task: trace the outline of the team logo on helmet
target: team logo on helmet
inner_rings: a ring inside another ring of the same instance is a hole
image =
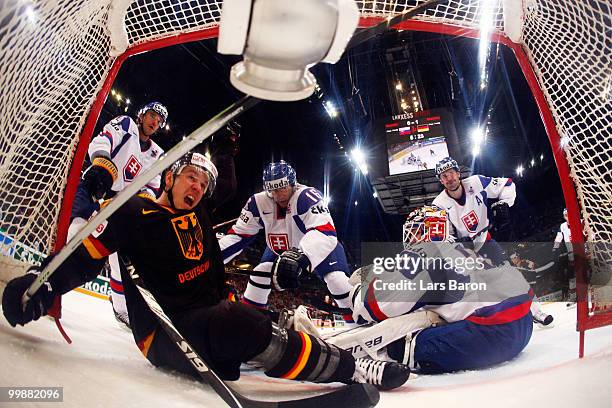
[[[163,128],[166,124],[168,117],[168,111],[166,107],[160,102],[155,101],[147,104],[140,109],[138,113],[139,117],[147,112],[147,111],[152,110],[161,116],[162,120],[160,124],[160,128]]]
[[[194,152],[190,152],[185,155],[174,163],[170,169],[175,176],[181,173],[186,166],[192,166],[201,171],[205,172],[209,178],[209,183],[204,198],[207,198],[211,196],[215,188],[218,175],[217,167],[212,162],[212,161],[202,154]]]
[[[451,157],[446,157],[439,161],[436,165],[435,171],[437,178],[440,178],[440,175],[444,172],[450,169],[455,169],[456,171],[460,171],[458,163]]]
[[[413,244],[424,242],[448,242],[450,235],[450,226],[448,218],[447,211],[435,206],[425,206],[410,213],[407,218],[403,228],[403,241],[406,248]]]
[[[270,193],[274,190],[290,186],[296,186],[296,174],[294,169],[286,161],[280,160],[282,161],[270,163],[263,171],[263,187],[266,192]]]

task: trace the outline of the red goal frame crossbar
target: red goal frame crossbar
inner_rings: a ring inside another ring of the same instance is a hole
[[[574,185],[571,180],[568,161],[561,147],[560,137],[552,114],[528,57],[520,44],[516,44],[498,30],[491,34],[490,41],[504,45],[512,50],[534,97],[549,139],[559,176],[568,213],[568,221],[575,248],[577,291],[577,331],[579,331],[579,356],[584,357],[584,331],[612,324],[612,312],[593,315],[589,315],[587,302],[586,263],[584,253],[585,240],[581,229],[579,205]],[[172,36],[136,45],[128,49],[114,61],[101,89],[92,106],[78,144],[71,168],[59,217],[54,252],[65,245],[70,219],[71,209],[79,180],[80,172],[97,120],[115,79],[124,61],[133,55],[177,44],[198,41],[217,37],[219,32],[218,25],[194,32]],[[400,23],[392,28],[396,29],[435,33],[476,39],[480,38],[480,31],[473,28],[466,28],[448,24],[409,20]],[[384,21],[382,17],[361,17],[359,27],[369,27]]]

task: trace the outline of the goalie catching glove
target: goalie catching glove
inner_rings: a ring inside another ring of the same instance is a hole
[[[23,307],[22,300],[24,294],[39,275],[44,266],[30,268],[25,275],[11,280],[7,285],[3,293],[2,300],[2,306],[4,315],[11,326],[24,325],[32,321],[37,320],[42,316],[45,316],[53,304],[55,296],[51,284],[47,281],[34,293]]]
[[[299,276],[305,271],[309,271],[311,266],[310,262],[307,256],[301,252],[298,248],[291,248],[291,249],[284,251],[274,262],[272,266],[272,284],[275,289],[279,291],[282,291],[286,289],[296,289],[299,285]]]
[[[91,167],[87,170],[83,176],[83,187],[87,190],[94,200],[98,200],[104,198],[111,188],[118,175],[118,170],[114,163],[108,158],[102,156],[98,156],[93,159]]]

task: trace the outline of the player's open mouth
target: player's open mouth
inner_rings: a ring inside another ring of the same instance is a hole
[[[192,206],[194,204],[195,200],[195,198],[191,195],[186,195],[184,199],[185,203],[189,206]]]

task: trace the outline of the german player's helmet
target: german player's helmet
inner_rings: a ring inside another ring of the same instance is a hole
[[[212,162],[212,161],[202,154],[194,152],[189,152],[174,163],[170,169],[176,178],[187,166],[191,166],[207,174],[209,178],[209,183],[204,198],[207,198],[211,196],[215,188],[218,175],[217,167]]]
[[[162,120],[161,125],[160,123],[160,128],[162,128],[166,125],[168,117],[168,111],[166,107],[160,102],[154,101],[149,103],[148,103],[141,108],[138,112],[138,117],[146,113],[147,111],[152,110],[161,116]]]
[[[296,173],[292,166],[283,160],[271,163],[267,165],[263,172],[263,187],[266,192],[270,193],[274,190],[290,186],[296,186]]]
[[[436,206],[425,206],[415,210],[408,215],[403,227],[403,239],[404,247],[407,248],[411,245],[423,242],[447,242],[451,241],[450,236],[450,223],[448,219],[447,211]]]
[[[441,174],[446,171],[450,169],[454,169],[458,171],[460,171],[459,166],[456,160],[455,160],[451,157],[445,157],[436,164],[435,173],[437,178],[439,179]]]

